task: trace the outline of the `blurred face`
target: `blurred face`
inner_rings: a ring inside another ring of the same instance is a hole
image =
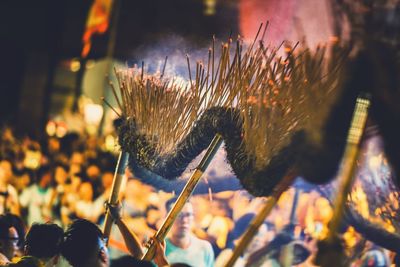
[[[45,188],[49,186],[51,181],[52,181],[52,177],[50,172],[48,172],[44,174],[43,175],[39,183],[40,187]]]
[[[105,189],[110,188],[111,188],[113,181],[113,174],[109,172],[107,172],[103,174],[102,179],[102,184]]]
[[[100,175],[100,170],[98,166],[94,165],[90,165],[87,169],[86,172],[89,178],[94,179],[99,177]]]
[[[89,182],[85,182],[83,183],[82,183],[79,189],[79,196],[81,200],[88,201],[92,201],[93,199],[93,190],[92,186]]]
[[[55,180],[57,183],[58,184],[65,184],[66,180],[67,180],[68,174],[64,169],[65,168],[60,167],[56,167],[55,172]]]
[[[191,203],[186,203],[175,221],[172,227],[171,231],[172,235],[179,238],[183,238],[188,236],[190,234],[193,221],[194,214],[193,213],[193,207]]]
[[[4,160],[0,162],[0,173],[1,171],[0,177],[5,183],[9,183],[12,176],[12,166],[10,162],[5,160]]]
[[[23,175],[19,177],[20,183],[21,181],[21,186],[24,187],[28,186],[29,185],[31,181],[31,176],[30,178],[29,174],[25,174],[27,173],[23,174]]]
[[[15,228],[13,227],[12,226],[9,230],[9,234],[8,237],[0,240],[0,252],[3,254],[10,260],[14,257],[18,249],[17,242],[18,244],[19,237],[17,232]]]
[[[71,164],[75,164],[82,165],[84,163],[84,159],[83,154],[78,152],[74,152],[71,157]]]
[[[69,174],[72,176],[81,171],[81,165],[79,164],[71,164],[70,167]]]

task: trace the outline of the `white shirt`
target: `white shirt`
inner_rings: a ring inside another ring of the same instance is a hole
[[[49,208],[50,203],[53,189],[48,188],[46,189],[41,189],[36,183],[23,190],[19,200],[22,207],[28,207],[28,212],[27,221],[29,226],[36,222],[41,223],[45,223],[48,218],[45,217],[50,217],[50,213]]]

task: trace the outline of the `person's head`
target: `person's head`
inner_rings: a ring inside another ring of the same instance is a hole
[[[84,162],[85,161],[83,153],[82,153],[78,151],[74,151],[71,156],[70,159],[70,164],[75,164],[82,165]]]
[[[26,227],[21,217],[15,214],[9,213],[7,213],[2,216],[5,216],[16,230],[19,238],[17,246],[21,253],[22,253],[25,240]]]
[[[109,266],[109,260],[108,253],[101,230],[93,223],[84,219],[80,219],[75,221],[69,226],[64,235],[64,240],[61,251],[65,259],[74,267],[84,267],[88,266],[93,267],[102,266]]]
[[[20,170],[16,170],[15,173],[16,179],[15,186],[17,190],[22,190],[31,184],[34,180],[34,171],[31,171],[33,170],[26,168],[24,168]]]
[[[140,260],[128,255],[126,255],[119,258],[115,259],[111,261],[110,267],[128,267],[126,266],[133,267],[152,267],[154,266],[151,262]]]
[[[58,185],[62,185],[66,183],[68,176],[68,166],[67,166],[64,164],[60,163],[56,163],[54,166],[54,177],[55,181]]]
[[[13,175],[13,167],[11,161],[7,159],[2,159],[0,162],[0,177],[1,181],[7,184],[8,183],[9,183]]]
[[[10,218],[4,215],[0,215],[0,253],[1,253],[10,260],[14,257],[18,249],[18,245],[19,237],[18,233],[12,222]]]
[[[99,164],[96,159],[88,159],[88,162],[86,170],[86,174],[88,178],[92,181],[96,181],[100,178],[101,172],[101,168],[100,170]]]
[[[184,238],[188,236],[191,232],[194,216],[193,207],[191,203],[190,202],[186,202],[177,218],[176,219],[171,229],[171,233],[173,237],[178,238]],[[166,210],[169,211],[173,206],[177,199],[177,197],[172,198],[166,202]]]
[[[63,229],[56,224],[48,223],[38,224],[34,223],[26,235],[25,239],[24,254],[27,255],[36,257],[38,259],[46,261],[52,261],[53,264],[57,264],[59,258],[61,246],[63,239]]]
[[[112,172],[108,171],[104,172],[101,179],[102,179],[102,185],[104,189],[107,189],[112,187],[113,180],[114,176]]]
[[[80,185],[79,190],[79,198],[84,201],[93,201],[93,187],[91,183],[89,182],[84,182]]]
[[[46,188],[51,185],[52,181],[52,171],[50,167],[51,166],[45,165],[43,166],[41,166],[37,171],[37,184],[42,188]]]

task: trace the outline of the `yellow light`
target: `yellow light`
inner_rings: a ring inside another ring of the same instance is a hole
[[[105,139],[105,146],[106,150],[111,152],[115,150],[116,146],[116,142],[115,138],[111,135],[107,135]]]
[[[68,130],[66,124],[61,122],[62,123],[59,123],[57,128],[56,131],[56,135],[59,139],[60,138],[64,137],[67,133]]]
[[[81,65],[79,60],[75,58],[76,59],[72,59],[70,65],[70,69],[72,72],[76,72],[80,70]]]
[[[86,124],[86,131],[90,134],[92,135],[96,133],[103,115],[103,108],[101,105],[97,104],[87,103],[84,107],[84,120]]]
[[[55,122],[53,121],[49,121],[46,126],[46,132],[48,135],[49,136],[54,136],[56,132],[56,127],[57,127]]]
[[[208,16],[211,16],[216,14],[216,0],[204,0],[205,10],[204,9],[204,14]]]
[[[96,125],[99,124],[103,115],[103,108],[101,105],[95,104],[86,104],[84,108],[84,118],[86,123],[88,124],[92,124]]]

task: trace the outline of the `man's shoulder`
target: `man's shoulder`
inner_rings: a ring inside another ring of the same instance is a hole
[[[213,250],[212,249],[212,246],[210,242],[206,240],[198,238],[197,236],[193,235],[192,236],[192,242],[193,242],[192,244],[198,247],[203,247],[209,249]]]

